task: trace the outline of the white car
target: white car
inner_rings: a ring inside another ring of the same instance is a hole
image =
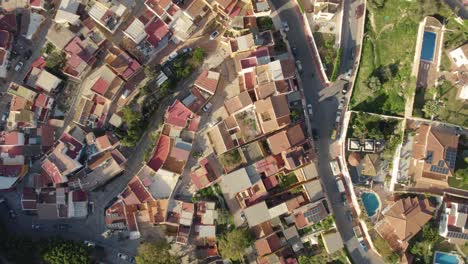
[[[105,238],[107,238],[111,235],[112,231],[110,230],[106,230],[106,231],[102,233],[102,236]]]
[[[211,108],[213,105],[211,102],[209,102],[201,109],[205,112],[209,112]]]
[[[168,56],[168,61],[171,61],[175,59],[178,55],[178,54],[176,51],[172,53]]]
[[[93,242],[85,240],[83,243],[87,246],[89,247],[93,247],[93,248],[97,245]]]
[[[313,111],[312,106],[311,104],[307,104],[307,110],[309,115],[313,115]]]
[[[300,60],[296,60],[296,66],[299,72],[302,72],[302,64]]]
[[[289,26],[287,22],[285,21],[283,21],[282,24],[283,30],[286,32],[290,31],[289,30]]]
[[[337,112],[336,123],[338,123],[339,122],[341,118],[341,113],[342,115],[341,110],[338,110]]]
[[[21,70],[22,68],[24,63],[20,61],[15,67],[15,71],[17,72]]]
[[[125,89],[121,96],[122,99],[126,99],[130,93],[130,89],[126,89],[126,91]]]
[[[182,53],[188,53],[192,51],[192,48],[184,48],[183,50],[182,48]]]
[[[209,39],[212,40],[216,39],[219,35],[219,32],[217,31],[215,31],[211,33]]]

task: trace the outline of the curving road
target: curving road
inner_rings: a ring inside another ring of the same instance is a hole
[[[330,151],[332,147],[332,143],[329,139],[330,133],[335,123],[338,102],[343,96],[340,91],[340,84],[334,84],[328,87],[321,82],[318,76],[319,74],[309,41],[310,37],[306,35],[303,20],[298,8],[294,1],[284,0],[271,0],[274,10],[273,15],[279,16],[280,21],[286,21],[289,25],[290,30],[287,34],[287,38],[291,46],[296,46],[296,59],[301,61],[303,68],[301,75],[304,93],[307,103],[312,103],[314,112],[311,122],[313,127],[318,132],[319,140],[315,143],[318,150],[318,171],[335,216],[336,224],[346,246],[352,257],[354,263],[364,264],[365,263],[383,263],[381,259],[372,252],[365,252],[361,247],[352,229],[352,223],[348,220],[347,216],[349,208],[345,207],[341,201],[337,186],[329,165],[330,159]],[[346,15],[343,17],[344,21],[344,30],[343,42],[355,42],[356,38],[354,26],[356,26],[356,21],[348,21],[354,20],[354,11],[350,7],[357,4],[346,1],[345,8]],[[351,57],[350,50],[355,47],[355,43],[347,43],[343,49],[344,53],[343,57]],[[346,61],[340,71],[345,72],[353,66],[353,61]]]

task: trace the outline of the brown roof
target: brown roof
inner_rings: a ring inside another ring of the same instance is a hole
[[[432,218],[435,208],[427,199],[421,200],[416,197],[412,198],[408,197],[397,201],[384,213],[384,220],[391,224],[395,228],[395,233],[400,240],[407,241],[419,232],[424,225]]]
[[[212,71],[204,70],[198,77],[195,82],[195,86],[196,86],[213,95],[215,94],[219,82],[220,76],[220,74],[216,72]]]
[[[417,166],[417,175],[433,179],[438,179],[446,183],[448,176],[452,176],[454,172],[455,164],[454,156],[456,156],[458,145],[459,135],[438,128],[423,124],[418,128],[413,146],[413,158],[417,160],[424,160],[423,166]]]
[[[260,256],[266,255],[272,253],[281,248],[281,241],[275,232],[269,236],[265,238],[257,240],[255,243],[256,251],[257,249],[257,254]]]
[[[223,153],[235,147],[234,141],[232,139],[228,131],[227,130],[226,123],[222,122],[221,123],[214,127],[209,131],[208,130],[208,135],[211,141],[214,150],[218,155]]]
[[[296,124],[296,125],[273,135],[267,138],[267,142],[269,143],[271,151],[275,155],[287,150],[291,147],[303,142],[306,138],[304,134],[303,130],[300,124]]]
[[[245,91],[236,96],[225,101],[224,105],[227,111],[230,115],[252,104],[252,100],[250,97],[249,92]]]
[[[285,95],[278,95],[276,96],[271,96],[264,100],[260,100],[255,102],[255,106],[257,111],[262,128],[263,132],[266,133],[272,132],[290,123],[290,115],[289,106]]]
[[[379,157],[377,154],[366,154],[362,160],[362,169],[361,174],[368,176],[377,176],[377,168]]]
[[[276,91],[276,86],[275,82],[268,82],[260,84],[255,89],[257,97],[258,100],[267,98],[268,97],[274,95],[274,94]]]

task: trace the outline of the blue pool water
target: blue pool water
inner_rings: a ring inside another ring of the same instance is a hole
[[[436,252],[435,255],[434,260],[434,264],[458,264],[459,262],[458,257],[455,255],[442,252]]]
[[[431,62],[433,61],[435,46],[436,37],[436,33],[432,32],[425,31],[423,36],[423,40],[421,54],[421,60],[423,60]]]
[[[368,216],[373,216],[376,212],[379,207],[379,201],[376,195],[376,194],[369,192],[363,192],[361,195],[362,201]]]

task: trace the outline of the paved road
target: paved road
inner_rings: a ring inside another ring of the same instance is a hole
[[[309,38],[305,34],[303,22],[297,8],[292,1],[284,0],[271,0],[274,7],[282,21],[287,21],[291,30],[287,34],[288,41],[297,48],[297,59],[301,60],[303,68],[301,76],[303,84],[304,93],[307,103],[312,103],[314,112],[312,119],[312,125],[317,131],[320,138],[315,144],[319,151],[318,158],[318,170],[336,219],[336,223],[344,241],[355,263],[381,263],[382,261],[371,253],[365,252],[362,250],[356,237],[352,229],[352,224],[347,219],[346,215],[349,209],[343,206],[337,186],[329,165],[330,157],[329,155],[331,143],[329,139],[330,132],[334,125],[338,103],[338,101],[342,95],[333,86],[326,88],[324,86],[317,77],[319,72],[315,65],[310,45],[303,45],[300,43],[307,43]],[[351,37],[345,37],[344,40],[348,42]],[[344,65],[349,67],[349,62]],[[334,92],[328,92],[331,88]],[[347,15],[344,19],[348,19]]]

